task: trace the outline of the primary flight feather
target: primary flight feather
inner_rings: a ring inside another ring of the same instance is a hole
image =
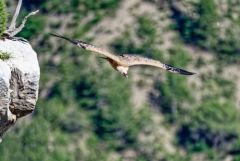
[[[129,67],[137,65],[145,65],[152,66],[164,69],[171,72],[184,75],[191,75],[196,74],[180,68],[173,67],[173,66],[162,63],[159,61],[140,56],[136,55],[129,55],[125,54],[121,55],[116,55],[95,46],[87,43],[83,41],[79,40],[74,40],[61,35],[55,34],[50,34],[52,35],[66,40],[72,43],[77,46],[89,51],[91,51],[101,55],[101,58],[103,58],[107,60],[115,70],[119,71],[123,76],[127,77],[128,75],[128,71]]]

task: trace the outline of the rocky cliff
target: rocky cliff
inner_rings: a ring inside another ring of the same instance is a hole
[[[0,40],[0,137],[15,123],[17,119],[31,113],[34,109],[38,96],[38,89],[39,85],[40,71],[36,53],[28,42],[20,39],[12,40],[7,39],[3,40]]]

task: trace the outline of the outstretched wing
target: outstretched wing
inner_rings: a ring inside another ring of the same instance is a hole
[[[74,44],[75,45],[80,47],[86,50],[100,54],[105,57],[108,58],[109,58],[117,62],[119,62],[119,58],[115,55],[103,49],[97,47],[93,45],[87,43],[80,40],[74,40],[67,37],[61,35],[55,34],[50,33],[50,35],[64,39]]]
[[[171,72],[180,74],[185,75],[191,75],[196,74],[191,72],[190,72],[183,69],[174,67],[170,65],[165,64],[155,60],[143,57],[134,55],[123,55],[122,57],[122,61],[128,65],[128,66],[143,65],[147,65],[156,67],[164,69]]]

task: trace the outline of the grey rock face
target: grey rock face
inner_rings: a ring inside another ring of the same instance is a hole
[[[40,71],[36,53],[28,42],[12,40],[5,39],[7,40],[0,40],[0,54],[5,53],[9,54],[10,58],[6,60],[0,60],[0,137],[4,134],[8,128],[15,124],[17,119],[31,113],[34,109],[38,96],[39,81],[40,75]]]

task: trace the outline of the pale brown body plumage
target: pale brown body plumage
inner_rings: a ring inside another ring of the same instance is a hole
[[[147,58],[136,55],[129,55],[125,54],[121,55],[116,55],[102,49],[90,44],[84,42],[79,40],[73,40],[63,36],[55,34],[51,34],[51,35],[62,38],[86,50],[91,51],[97,53],[101,55],[101,58],[103,58],[107,60],[115,70],[119,71],[120,73],[126,77],[127,77],[128,68],[131,66],[140,65],[147,65],[156,67],[164,69],[171,72],[180,74],[185,75],[191,75],[196,74],[183,69],[177,68],[171,66],[152,59]]]

